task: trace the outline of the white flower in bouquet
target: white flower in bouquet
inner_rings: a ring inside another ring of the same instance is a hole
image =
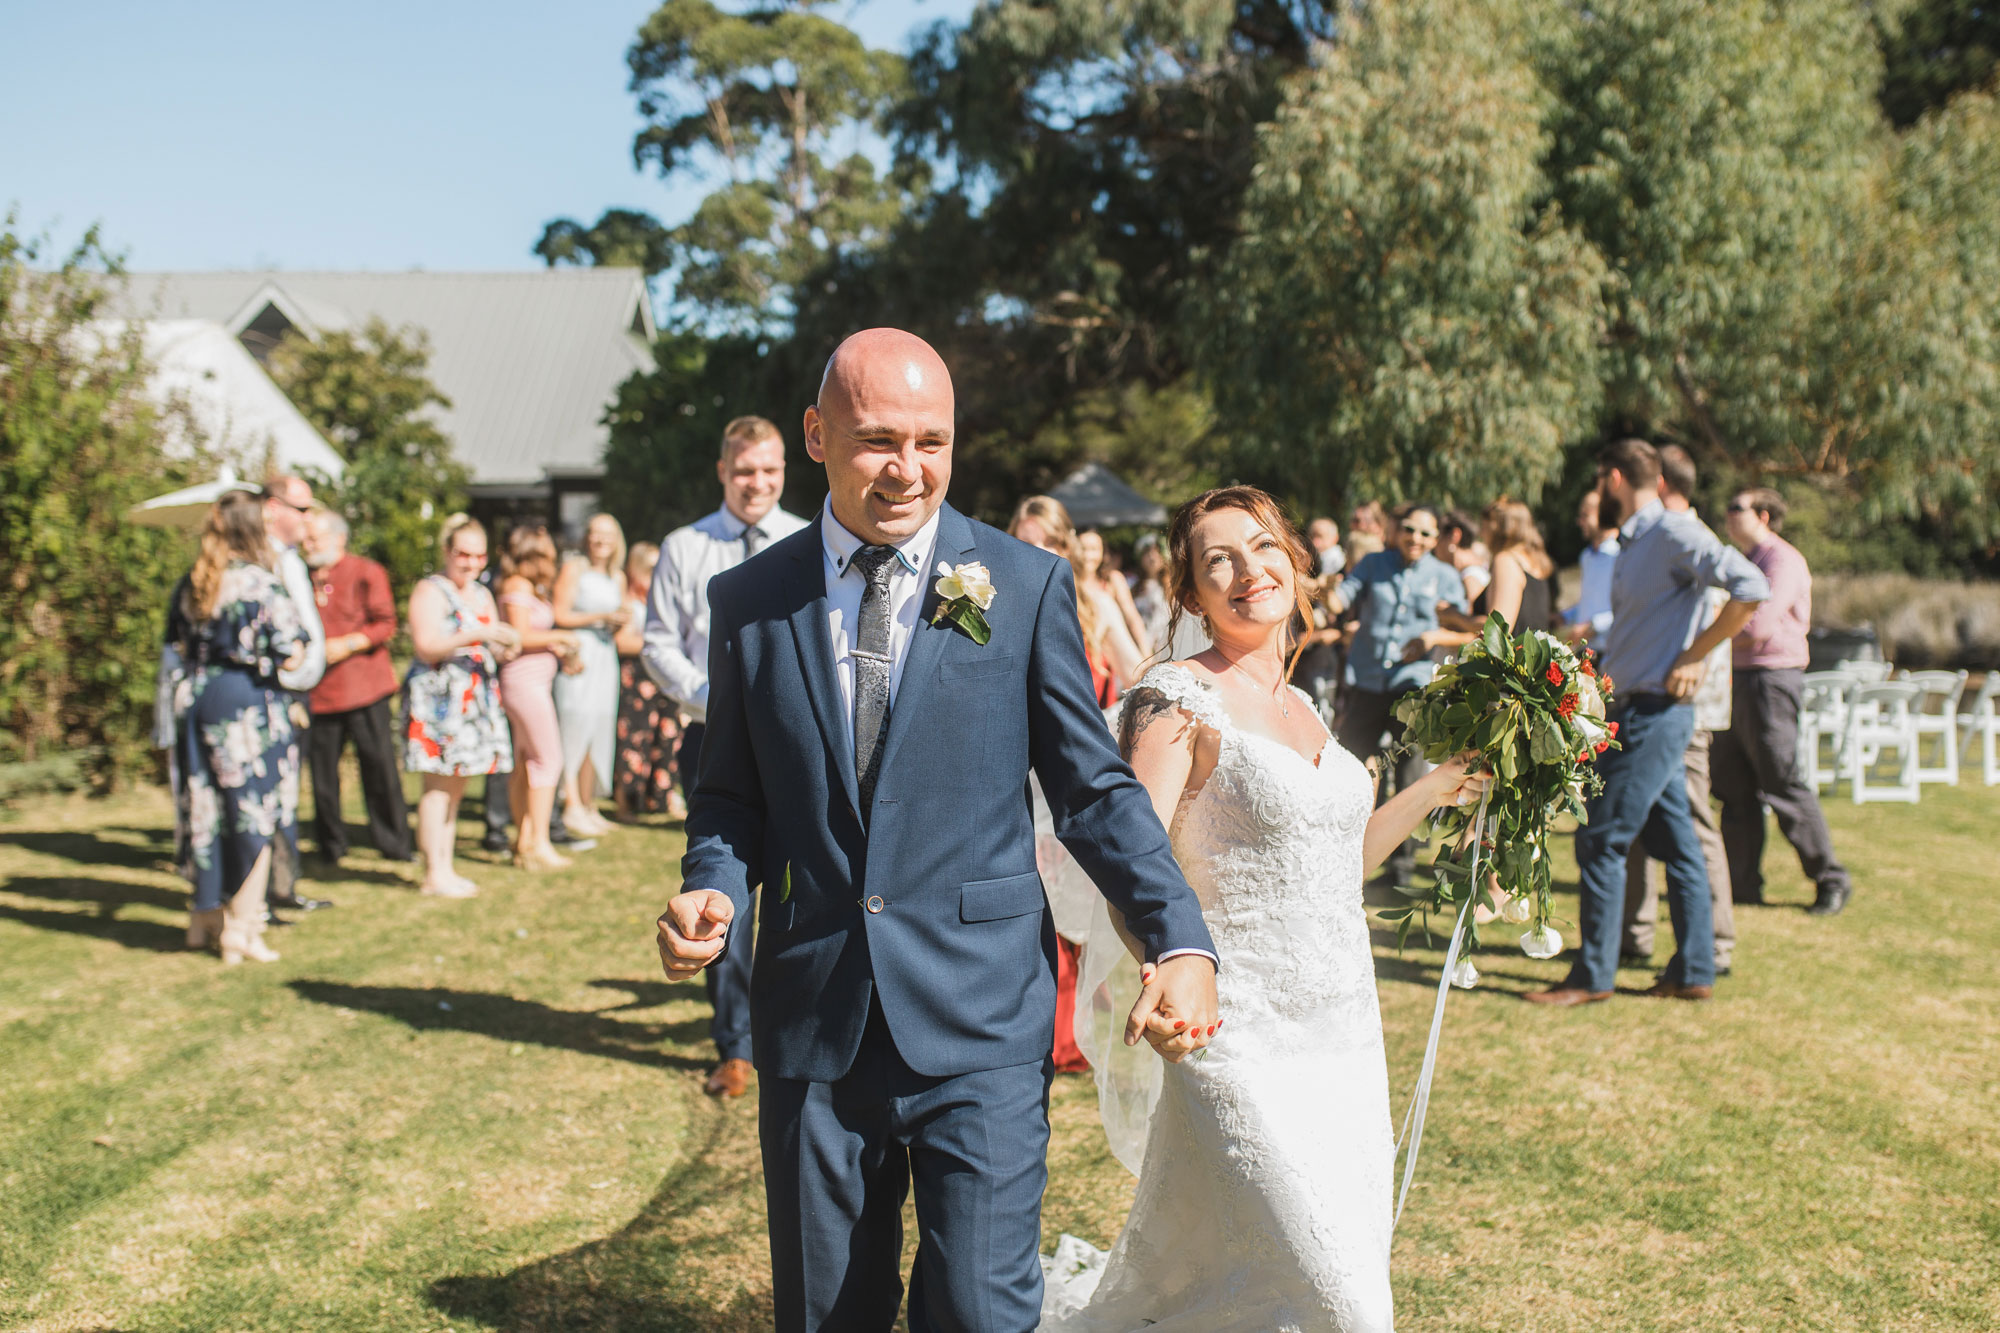
[[[1452,974],[1451,983],[1455,987],[1469,990],[1477,985],[1480,975],[1471,957],[1462,957],[1458,962]]]
[[[1524,924],[1530,920],[1532,910],[1526,896],[1513,896],[1500,910],[1500,917],[1510,924]]]
[[[1571,673],[1570,680],[1578,699],[1576,715],[1580,720],[1585,719],[1600,721],[1606,717],[1605,702],[1595,676],[1579,673]]]
[[[1563,949],[1563,940],[1559,932],[1547,925],[1524,933],[1520,938],[1520,947],[1527,956],[1537,959],[1554,958]]]

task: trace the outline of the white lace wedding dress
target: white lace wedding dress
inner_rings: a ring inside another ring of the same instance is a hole
[[[1173,851],[1200,899],[1221,957],[1218,991],[1224,1026],[1206,1056],[1166,1066],[1130,1217],[1109,1255],[1067,1235],[1045,1268],[1044,1333],[1323,1333],[1388,1333],[1394,1323],[1389,1282],[1393,1153],[1385,1055],[1362,892],[1362,839],[1373,795],[1365,767],[1330,738],[1314,764],[1288,745],[1232,726],[1218,695],[1177,665],[1149,671],[1126,704],[1169,701],[1221,734],[1214,773],[1179,806],[1170,831]]]

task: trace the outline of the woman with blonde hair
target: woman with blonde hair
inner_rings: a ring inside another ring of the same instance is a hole
[[[277,672],[301,665],[309,638],[300,615],[273,568],[260,497],[232,491],[217,502],[208,516],[196,566],[174,591],[166,639],[183,664],[174,688],[177,861],[193,892],[188,944],[213,947],[226,963],[277,961],[278,955],[263,944],[267,890],[275,841],[295,834],[299,779],[294,732]]]
[[[512,765],[512,749],[497,686],[500,663],[519,648],[519,636],[501,621],[491,597],[478,578],[488,559],[487,534],[480,523],[461,512],[446,519],[439,539],[443,572],[430,575],[411,590],[407,616],[414,656],[404,685],[405,768],[422,776],[423,788],[418,805],[418,842],[426,863],[423,894],[459,898],[475,895],[478,887],[454,870],[457,811],[470,775],[506,772]]]
[[[1065,505],[1047,495],[1035,495],[1020,501],[1007,529],[1011,536],[1065,558],[1070,564],[1076,581],[1078,614],[1086,646],[1086,654],[1100,706],[1111,707],[1124,687],[1137,679],[1145,657],[1125,624],[1122,609],[1092,576]],[[1099,561],[1102,557],[1101,537],[1096,548]]]
[[[635,823],[642,815],[663,812],[673,819],[686,818],[685,800],[675,785],[675,763],[682,723],[675,701],[664,694],[643,666],[645,607],[661,548],[652,542],[636,543],[625,562],[627,618],[614,639],[621,663],[616,770],[613,785],[619,819]]]
[[[508,623],[520,637],[520,652],[500,669],[501,699],[511,726],[515,755],[509,800],[518,822],[513,863],[524,870],[551,870],[569,867],[570,860],[556,852],[549,837],[556,790],[562,776],[563,748],[553,691],[557,671],[576,672],[582,667],[577,633],[557,628],[550,593],[557,574],[555,545],[544,525],[522,523],[509,532],[499,600]]]
[[[1499,611],[1506,619],[1515,635],[1527,630],[1551,630],[1555,623],[1554,566],[1528,505],[1504,497],[1488,507],[1483,518],[1482,539],[1491,552],[1491,581],[1482,598],[1484,612]]]
[[[561,730],[563,759],[562,792],[565,825],[583,837],[600,837],[612,827],[595,809],[595,799],[612,785],[620,683],[619,654],[613,638],[632,619],[626,596],[626,542],[620,523],[610,514],[598,513],[587,524],[583,554],[565,561],[555,582],[553,604],[556,627],[576,631],[581,668],[555,680],[554,699]]]

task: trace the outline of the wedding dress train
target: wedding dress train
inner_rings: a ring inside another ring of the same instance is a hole
[[[1066,1235],[1046,1271],[1045,1333],[1388,1333],[1394,1324],[1389,1279],[1393,1154],[1384,1047],[1362,893],[1362,837],[1374,800],[1364,765],[1329,738],[1313,762],[1279,741],[1233,727],[1217,694],[1178,665],[1153,668],[1127,699],[1127,708],[1167,701],[1220,733],[1220,752],[1213,774],[1179,805],[1170,832],[1173,852],[1201,900],[1222,960],[1217,989],[1224,1026],[1206,1055],[1165,1066],[1130,1218],[1108,1255]]]

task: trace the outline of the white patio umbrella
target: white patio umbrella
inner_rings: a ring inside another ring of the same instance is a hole
[[[129,509],[126,516],[131,522],[143,526],[190,529],[199,528],[216,501],[231,490],[256,491],[257,487],[236,477],[233,470],[226,466],[217,480],[192,486],[150,499]]]

